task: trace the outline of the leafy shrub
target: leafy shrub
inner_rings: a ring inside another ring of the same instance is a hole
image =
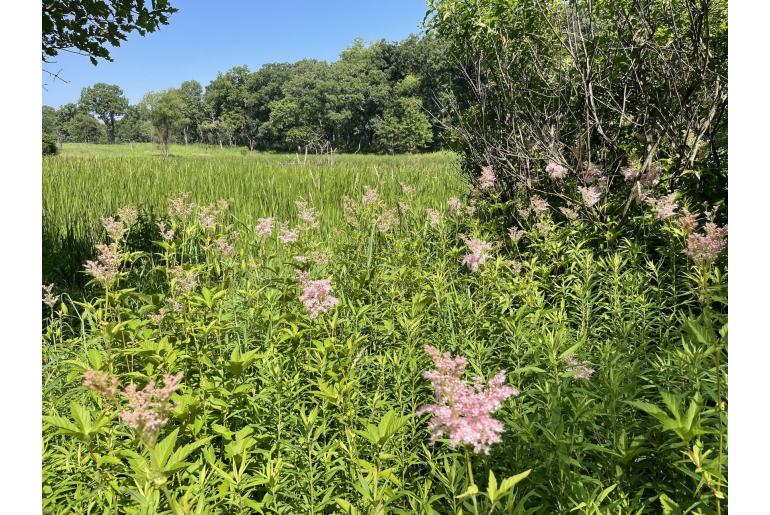
[[[59,152],[57,139],[54,135],[43,133],[42,138],[42,155],[55,155]]]
[[[463,158],[467,175],[481,185],[482,171],[491,170],[497,178],[501,201],[516,199],[525,204],[537,198],[556,219],[568,220],[572,211],[581,210],[594,219],[633,229],[629,212],[644,206],[646,200],[664,199],[675,192],[692,201],[715,203],[725,201],[727,182],[727,2],[722,0],[701,4],[688,0],[646,3],[626,0],[562,2],[436,0],[431,3],[430,27],[450,49],[468,85],[445,103],[448,123]],[[530,215],[512,212],[511,216],[523,219]]]

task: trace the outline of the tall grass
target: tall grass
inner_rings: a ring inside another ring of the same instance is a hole
[[[416,207],[439,206],[450,196],[459,194],[463,188],[455,156],[448,153],[388,156],[348,155],[335,156],[332,160],[284,154],[240,154],[237,150],[194,145],[172,147],[169,159],[161,158],[153,145],[107,145],[67,144],[59,156],[43,160],[43,209],[44,279],[75,282],[75,272],[104,235],[100,219],[131,203],[152,216],[164,213],[167,207],[167,198],[183,191],[192,191],[191,201],[204,205],[222,198],[234,198],[234,217],[246,227],[261,216],[275,216],[290,220],[296,215],[295,200],[303,198],[319,208],[322,215],[321,235],[325,236],[344,220],[340,200],[343,195],[359,196],[367,185],[378,186],[382,197],[387,200],[395,199],[400,192],[400,181],[415,186]]]

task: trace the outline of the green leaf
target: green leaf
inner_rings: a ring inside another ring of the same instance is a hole
[[[464,493],[457,496],[456,498],[459,499],[465,498],[470,496],[475,495],[478,493],[478,488],[475,484],[471,484],[468,488]]]
[[[527,470],[514,476],[511,476],[503,480],[500,486],[499,491],[501,493],[501,497],[509,493],[514,486],[524,479],[531,473],[531,469]]]
[[[490,500],[494,504],[497,497],[497,481],[495,476],[491,468],[489,472],[488,481],[487,494]]]
[[[349,502],[341,498],[336,498],[335,501],[340,508],[342,509],[345,514],[350,515],[358,515],[359,511]]]
[[[165,465],[175,445],[178,433],[178,429],[175,429],[164,439],[156,444],[152,451],[155,459],[161,468],[165,467]]]

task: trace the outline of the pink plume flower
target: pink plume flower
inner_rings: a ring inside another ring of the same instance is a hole
[[[530,200],[530,209],[537,214],[541,214],[549,210],[549,206],[548,202],[537,195],[533,195]]]
[[[494,187],[496,183],[497,178],[491,165],[486,166],[482,167],[482,172],[479,178],[479,184],[480,188],[485,189],[490,189]]]
[[[428,221],[430,226],[434,227],[439,225],[440,221],[440,213],[436,209],[430,208],[426,208],[426,213],[428,216]]]
[[[574,373],[573,380],[576,381],[589,379],[596,371],[592,368],[588,367],[588,363],[577,360],[574,355],[570,354],[564,358],[565,363],[567,364],[566,371],[570,373]]]
[[[599,191],[596,187],[577,187],[582,197],[584,203],[587,207],[591,207],[598,203],[601,199],[601,195]]]
[[[279,235],[279,240],[284,244],[288,245],[296,242],[299,237],[300,230],[296,228],[290,230],[285,224],[281,227]]]
[[[466,359],[459,355],[453,358],[449,352],[442,353],[432,346],[426,345],[424,350],[434,362],[435,370],[423,372],[423,377],[429,380],[434,390],[436,403],[422,406],[417,411],[418,416],[427,412],[432,415],[429,425],[432,442],[446,434],[453,448],[459,445],[468,445],[473,447],[474,452],[489,453],[490,446],[501,441],[501,434],[505,431],[502,423],[491,416],[507,398],[520,394],[517,389],[504,385],[506,372],[502,369],[485,385],[480,377],[475,376],[470,384],[462,379],[467,363]]]
[[[157,226],[160,232],[161,236],[164,241],[169,241],[173,240],[175,233],[174,229],[170,227],[169,228],[165,222],[158,222]]]
[[[565,178],[567,174],[567,168],[555,162],[552,161],[547,164],[545,171],[548,173],[550,179],[555,180],[561,180]]]
[[[378,230],[382,233],[386,233],[391,229],[398,226],[400,223],[398,215],[394,210],[390,209],[385,209],[378,215],[377,222],[377,226]]]
[[[447,200],[449,212],[452,214],[456,214],[460,212],[461,206],[461,202],[458,198],[454,197],[452,197]]]
[[[142,390],[138,390],[134,384],[130,384],[124,390],[124,395],[127,399],[128,409],[120,412],[119,416],[124,423],[135,431],[141,438],[146,440],[152,438],[167,421],[169,407],[168,405],[171,395],[179,389],[183,375],[180,373],[175,375],[165,374],[163,379],[164,387],[156,387],[155,381],[150,381]]]
[[[257,220],[257,224],[255,227],[255,231],[257,235],[262,236],[271,236],[273,231],[274,219],[270,217],[266,218],[261,218]]]
[[[123,238],[125,234],[127,229],[122,221],[116,220],[112,217],[104,218],[103,217],[102,222],[103,226],[109,238],[113,242],[120,242]]]
[[[118,248],[117,243],[114,241],[108,245],[100,244],[96,246],[98,254],[96,261],[90,260],[86,261],[85,268],[87,273],[93,277],[104,286],[111,284],[118,276],[121,258]]]
[[[491,257],[490,251],[493,249],[493,245],[487,242],[477,238],[468,238],[463,235],[460,235],[470,252],[464,256],[461,263],[469,268],[473,272],[478,272],[479,266]]]
[[[626,181],[632,181],[636,179],[639,175],[639,170],[632,166],[627,166],[623,168],[622,167],[621,172],[623,176]]]
[[[299,298],[304,304],[311,319],[315,319],[321,314],[330,311],[339,301],[337,298],[331,295],[332,287],[330,278],[320,280],[312,281],[307,280],[307,275],[299,277],[303,290]]]
[[[713,222],[709,222],[705,225],[703,234],[697,233],[690,234],[687,239],[687,245],[685,252],[696,264],[703,265],[707,265],[713,263],[727,246],[727,239],[728,225],[720,227]]]
[[[673,216],[678,206],[675,202],[676,197],[676,193],[673,193],[661,199],[649,198],[645,201],[654,208],[658,219],[665,219]]]
[[[572,209],[568,207],[560,207],[559,209],[565,216],[568,220],[573,221],[577,219],[578,217],[578,213]]]
[[[138,219],[138,210],[133,206],[126,206],[128,207],[119,208],[117,212],[120,219],[124,224],[127,229],[128,229],[134,226]]]
[[[298,210],[298,218],[303,222],[304,228],[309,229],[313,229],[319,227],[318,216],[317,211],[313,208],[308,206],[306,202],[302,201],[297,201],[296,203]]]
[[[508,234],[510,238],[513,243],[517,243],[522,237],[524,235],[524,231],[520,228],[515,226],[512,226],[508,228]]]
[[[685,231],[685,233],[690,234],[694,232],[697,228],[698,224],[698,214],[690,212],[686,207],[682,213],[682,214],[676,222],[679,227]]]
[[[604,172],[599,166],[592,162],[585,163],[585,168],[583,176],[585,182],[590,184],[595,182],[602,176]]]
[[[182,192],[178,198],[169,198],[169,206],[168,213],[171,218],[183,218],[190,215],[193,211],[195,207],[195,203],[188,203],[187,200],[190,196],[190,192]]]
[[[83,373],[83,386],[95,392],[108,399],[113,399],[117,396],[118,378],[119,377],[113,376],[106,372],[93,370],[88,370]]]
[[[365,188],[365,193],[362,197],[362,201],[361,201],[363,205],[369,205],[374,204],[377,200],[379,195],[377,189],[371,187],[367,185]]]
[[[42,286],[43,290],[45,293],[43,297],[42,301],[51,308],[57,303],[60,298],[60,295],[54,295],[53,290],[55,285],[52,282],[51,284]]]

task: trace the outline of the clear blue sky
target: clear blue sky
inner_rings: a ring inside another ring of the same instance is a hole
[[[114,62],[101,61],[94,67],[86,57],[63,53],[56,57],[57,63],[43,66],[54,72],[61,70],[61,76],[70,82],[53,81],[44,73],[43,104],[55,107],[78,100],[82,88],[100,82],[120,85],[131,103],[139,101],[145,92],[179,86],[184,80],[196,79],[205,87],[217,74],[237,65],[246,65],[253,70],[268,62],[292,62],[306,57],[331,61],[358,36],[369,42],[382,38],[393,41],[418,32],[427,7],[424,0],[177,0],[171,3],[180,10],[160,30],[142,37],[133,32],[121,46],[110,50]]]

